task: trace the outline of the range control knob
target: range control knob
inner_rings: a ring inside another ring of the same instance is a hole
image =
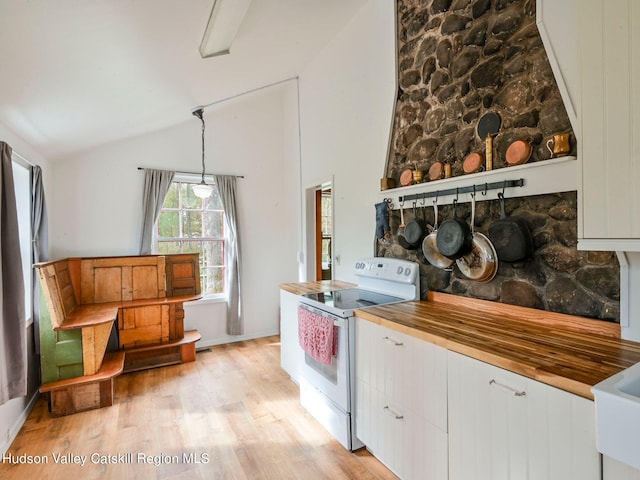
[[[408,267],[406,267],[404,272],[405,274],[405,276],[409,276],[411,273],[411,269]]]
[[[397,274],[400,275],[401,275],[403,271],[403,267],[399,266],[397,269]]]

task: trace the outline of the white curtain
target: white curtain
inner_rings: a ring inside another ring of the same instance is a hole
[[[175,172],[162,170],[150,169],[144,169],[145,174],[143,196],[143,220],[140,245],[140,255],[150,255],[154,236],[154,227],[159,217],[164,200],[174,178]]]
[[[214,175],[214,179],[217,185],[225,214],[226,230],[225,240],[226,268],[225,284],[227,289],[227,335],[242,335],[244,331],[242,315],[241,282],[240,271],[241,273],[240,238],[238,229],[237,206],[237,199],[236,176]]]
[[[21,397],[27,395],[27,360],[25,304],[24,299],[25,293],[20,248],[16,201],[12,167],[12,148],[4,142],[0,142],[0,280],[1,284],[0,293],[1,312],[0,321],[0,383],[0,405],[13,398]]]
[[[32,248],[32,263],[35,264],[47,260],[48,248],[48,221],[41,167],[37,166],[31,166],[31,197],[32,201],[31,214]],[[36,353],[40,353],[39,321],[40,311],[40,285],[37,270],[34,268],[32,273],[33,277],[33,310],[34,332],[34,341],[36,349]]]

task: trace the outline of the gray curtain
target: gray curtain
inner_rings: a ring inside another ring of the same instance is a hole
[[[32,201],[31,214],[32,248],[32,263],[35,264],[47,260],[48,250],[48,221],[41,167],[37,166],[31,166],[31,197]],[[34,340],[36,353],[40,353],[39,316],[40,318],[40,285],[37,270],[32,268],[33,281],[33,306]]]
[[[0,272],[1,292],[0,343],[3,347],[0,351],[0,405],[13,398],[24,397],[27,393],[27,362],[26,339],[26,324],[24,298],[25,294],[20,249],[16,202],[12,166],[12,148],[4,142],[0,142]]]
[[[225,214],[225,218],[227,229],[225,250],[226,272],[225,284],[227,288],[227,335],[243,335],[244,329],[242,316],[241,285],[241,279],[240,238],[237,226],[238,222],[237,213],[236,176],[214,175],[214,179],[217,185]]]
[[[162,170],[150,169],[144,169],[145,175],[143,197],[143,221],[140,245],[140,255],[146,255],[150,254],[154,236],[154,227],[159,217],[162,206],[167,193],[174,178],[175,172]]]

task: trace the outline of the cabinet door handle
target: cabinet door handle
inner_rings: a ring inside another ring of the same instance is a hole
[[[399,420],[404,418],[403,415],[401,415],[393,411],[389,406],[385,406],[384,408],[385,412],[389,414],[394,417],[394,418]]]
[[[514,396],[518,396],[518,397],[527,395],[525,391],[520,391],[509,386],[502,384],[498,382],[494,379],[493,379],[489,381],[489,385],[494,385],[498,388]]]
[[[391,344],[395,346],[401,346],[404,344],[401,342],[399,342],[387,336],[385,336],[384,339],[386,342]]]

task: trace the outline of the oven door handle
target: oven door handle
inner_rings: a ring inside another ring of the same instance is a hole
[[[346,325],[346,320],[344,319],[336,319],[334,318],[333,322],[334,326],[341,328],[344,328]]]
[[[334,326],[341,328],[347,327],[347,319],[324,312],[304,303],[299,303],[300,307],[308,311],[329,319],[333,321]]]

